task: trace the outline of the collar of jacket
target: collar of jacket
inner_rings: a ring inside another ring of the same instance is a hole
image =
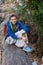
[[[12,27],[12,22],[10,20],[10,25],[13,32],[14,32],[13,25]]]

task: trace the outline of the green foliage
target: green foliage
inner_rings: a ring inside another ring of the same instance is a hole
[[[5,9],[4,12],[8,12],[11,11],[11,7],[10,9],[9,7]]]
[[[38,31],[40,36],[42,37],[43,35],[43,1],[41,0],[30,0],[29,3],[32,15],[32,19],[34,20],[31,20],[37,24]],[[30,4],[31,4],[31,5],[30,6]]]
[[[22,6],[20,10],[18,9],[19,12],[24,15],[23,17],[25,18],[23,19],[27,18],[27,15],[26,14],[28,14],[27,9],[29,10],[29,8],[32,15],[31,18],[32,16],[32,22],[36,24],[37,24],[37,28],[40,36],[43,37],[43,0],[29,0],[26,2],[25,3],[26,0],[21,0],[22,2],[23,4],[24,2],[24,9]],[[26,6],[25,7],[25,5],[26,5]],[[24,13],[24,14],[23,14],[23,13]],[[26,15],[26,16],[25,16],[25,15]]]
[[[31,15],[31,22],[30,22],[32,24],[32,23],[35,23],[37,25],[37,30],[40,38],[38,41],[38,48],[37,49],[39,50],[39,53],[41,53],[42,55],[43,49],[41,45],[43,45],[43,42],[42,41],[43,41],[43,0],[21,0],[23,4],[23,6],[21,6],[19,5],[18,11],[19,13],[22,14],[22,19],[25,19],[28,20],[29,23],[29,19],[28,19],[30,15]],[[32,13],[30,15],[28,14],[29,11]],[[26,1],[28,1],[26,2]],[[40,49],[42,49],[40,50]],[[41,52],[40,52],[41,51]]]

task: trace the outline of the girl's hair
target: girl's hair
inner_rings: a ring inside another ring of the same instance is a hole
[[[10,15],[9,19],[10,21],[11,17],[16,17],[16,18],[18,17],[14,14],[13,14],[11,15]]]

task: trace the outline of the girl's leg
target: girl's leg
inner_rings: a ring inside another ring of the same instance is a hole
[[[10,36],[6,39],[6,43],[10,44],[10,45],[16,42],[16,39],[14,39]]]

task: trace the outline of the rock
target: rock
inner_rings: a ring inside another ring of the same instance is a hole
[[[21,49],[16,47],[17,46],[12,45],[8,45],[2,55],[2,65],[32,65],[32,64],[29,59],[25,52]]]

